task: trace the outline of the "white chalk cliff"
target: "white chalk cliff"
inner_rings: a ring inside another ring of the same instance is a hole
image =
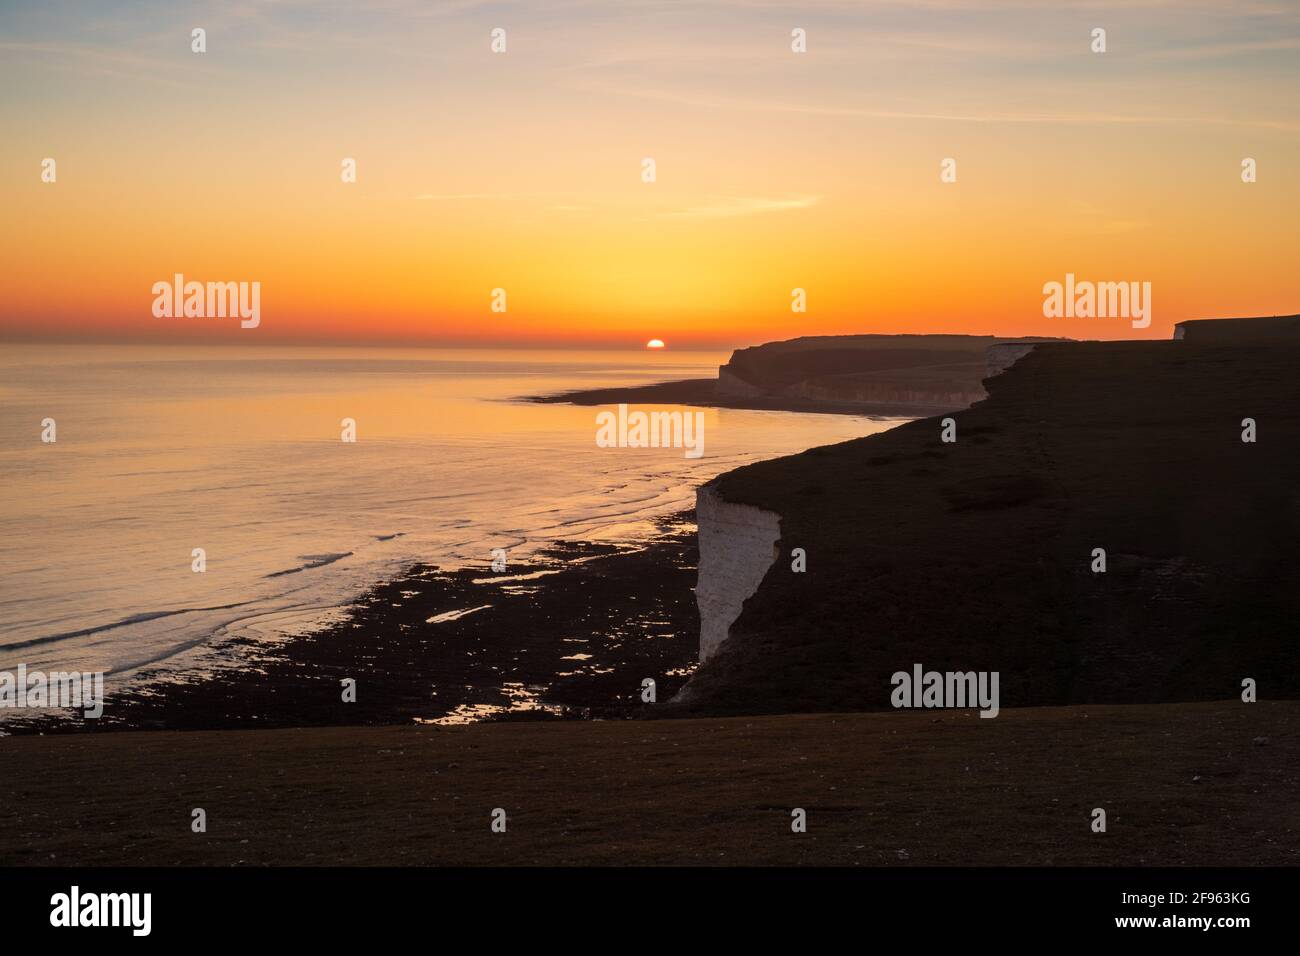
[[[1000,374],[1015,364],[1018,360],[1031,352],[1040,343],[1032,342],[1007,342],[990,346],[986,351],[986,377],[990,378]]]
[[[696,596],[701,622],[699,659],[701,663],[708,659],[728,636],[730,627],[740,615],[745,600],[754,594],[767,571],[778,557],[777,541],[780,535],[780,517],[776,513],[753,506],[726,502],[713,487],[707,485],[698,489],[696,507],[698,530],[699,559]]]

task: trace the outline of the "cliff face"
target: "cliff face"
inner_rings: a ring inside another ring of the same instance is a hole
[[[1300,344],[1200,345],[1188,341],[1040,344],[987,384],[990,398],[956,415],[957,442],[942,443],[938,418],[913,421],[879,435],[740,468],[718,478],[701,498],[700,608],[712,623],[699,668],[684,694],[689,712],[726,713],[888,709],[891,674],[920,662],[929,670],[999,671],[1003,707],[1082,703],[1141,703],[1238,698],[1243,678],[1256,679],[1261,697],[1300,697],[1293,624],[1300,616],[1300,362]],[[788,556],[794,546],[807,550],[807,572],[793,573]],[[1242,418],[1257,422],[1257,441],[1242,442]],[[1096,548],[1106,551],[1105,572],[1092,570]],[[774,564],[770,551],[779,529],[781,553]],[[764,525],[737,532],[756,513]]]
[[[717,395],[724,396],[750,398],[757,398],[766,394],[764,390],[740,377],[728,366],[721,366],[719,372],[716,387]]]
[[[1033,350],[1038,343],[1030,341],[1017,341],[997,344],[989,347],[986,352],[986,377],[993,377],[1000,374]]]
[[[701,663],[711,657],[726,638],[731,625],[741,613],[744,601],[754,593],[777,555],[776,543],[780,532],[779,515],[748,505],[730,503],[721,498],[712,486],[706,485],[697,492],[696,512],[698,525],[699,563],[696,597],[701,623],[699,658]]]
[[[965,408],[986,397],[985,391],[966,376],[941,377],[941,373],[935,372],[924,382],[901,377],[871,377],[839,376],[787,386],[780,391],[781,396],[819,402],[901,406],[912,408],[918,414],[929,414]]]

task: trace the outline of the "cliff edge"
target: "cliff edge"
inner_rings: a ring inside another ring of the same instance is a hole
[[[779,517],[778,557],[764,540],[731,542],[752,552],[729,559],[738,566],[768,565],[752,595],[715,596],[726,587],[702,555],[699,590],[711,605],[744,603],[720,644],[715,623],[706,657],[681,700],[693,712],[732,713],[887,709],[893,673],[920,663],[930,670],[999,671],[1003,707],[1084,703],[1150,703],[1237,698],[1246,677],[1257,681],[1260,698],[1300,697],[1294,622],[1300,617],[1300,348],[1295,342],[1198,343],[1190,336],[1184,341],[1041,343],[985,384],[990,397],[956,414],[956,442],[943,442],[940,417],[914,421],[882,434],[739,468],[710,483],[700,514],[700,543],[727,535],[711,516],[740,505]],[[806,549],[807,571],[792,570],[791,550]],[[1243,441],[1245,418],[1255,421],[1255,441]],[[1095,571],[1095,549],[1105,550],[1105,571]]]

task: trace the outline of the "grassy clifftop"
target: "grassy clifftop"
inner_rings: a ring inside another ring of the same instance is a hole
[[[1292,343],[1221,345],[1167,342],[1045,344],[987,385],[991,397],[956,415],[957,442],[943,443],[939,417],[913,422],[884,434],[737,469],[717,480],[724,498],[776,511],[782,516],[781,554],[731,630],[731,637],[694,678],[691,708],[710,712],[883,709],[889,707],[890,675],[919,661],[929,670],[1000,670],[1002,707],[1075,703],[1139,703],[1234,698],[1244,677],[1256,678],[1261,697],[1300,697],[1295,623],[1300,615],[1300,348]],[[789,552],[799,546],[807,551],[807,572],[793,573]],[[1243,444],[1241,421],[1249,416],[1258,422],[1258,441]],[[1106,550],[1106,573],[1090,570],[1093,548]]]
[[[1300,861],[1297,747],[1287,745],[1300,729],[1300,704],[1266,702],[1253,707],[1223,703],[1166,707],[1018,710],[988,722],[969,713],[776,716],[655,722],[619,721],[437,727],[345,727],[274,730],[89,734],[4,740],[5,775],[0,780],[0,865],[814,865],[859,866],[972,865],[1293,865]],[[1109,833],[1091,833],[1089,812],[1099,804],[1110,809]],[[509,815],[507,833],[490,832],[490,813],[499,806]],[[792,807],[808,811],[808,833],[790,832]],[[191,832],[191,807],[207,809],[208,832]]]

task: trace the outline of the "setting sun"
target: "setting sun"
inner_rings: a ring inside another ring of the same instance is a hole
[[[646,349],[663,349],[665,345],[664,341],[658,338],[649,340],[646,344]]]

